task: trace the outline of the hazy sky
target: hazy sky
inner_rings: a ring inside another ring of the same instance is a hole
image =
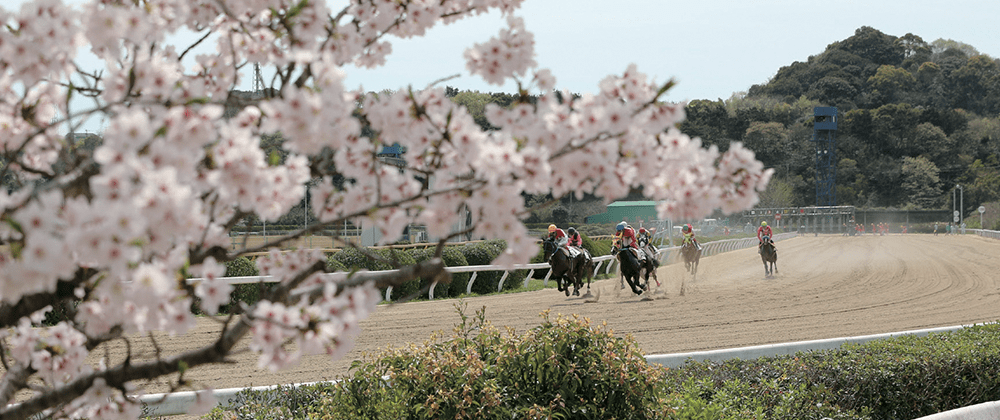
[[[959,0],[949,2],[922,0],[894,1],[885,0],[820,2],[816,1],[644,0],[526,0],[517,15],[524,17],[527,28],[534,32],[538,66],[552,69],[559,87],[579,93],[595,91],[598,82],[608,74],[621,73],[629,63],[638,63],[639,69],[661,82],[674,78],[680,83],[667,95],[668,100],[727,99],[734,93],[769,80],[779,68],[823,52],[828,44],[846,39],[862,26],[869,26],[894,37],[912,33],[929,42],[942,38],[964,42],[993,57],[1000,57],[1000,2]],[[513,90],[491,86],[465,72],[462,53],[467,46],[484,41],[505,25],[499,14],[470,18],[449,26],[434,28],[423,40],[393,41],[394,52],[383,69],[363,72],[349,71],[349,85],[362,84],[366,90],[395,89],[410,84],[419,88],[443,76],[459,73],[463,76],[446,84],[463,89],[486,91]]]
[[[911,32],[929,42],[942,38],[963,42],[993,57],[1000,57],[1000,2],[993,0],[881,0],[824,2],[795,0],[757,1],[716,0],[685,1],[667,0],[526,0],[517,15],[524,18],[527,28],[535,34],[536,60],[540,67],[552,69],[558,88],[578,93],[595,92],[602,77],[623,71],[631,62],[660,84],[673,77],[679,84],[667,94],[666,100],[727,99],[735,92],[746,91],[752,85],[767,82],[781,67],[823,52],[827,45],[847,38],[864,25],[897,37]],[[506,25],[499,12],[433,28],[425,37],[412,40],[390,39],[394,48],[386,66],[375,70],[346,69],[348,88],[363,86],[365,90],[397,89],[410,85],[419,89],[440,78],[456,74],[461,76],[443,83],[460,89],[513,92],[514,86],[492,86],[466,72],[462,55],[467,46],[487,40]],[[2,0],[0,7],[15,10],[25,0]],[[330,8],[338,11],[347,1],[329,0]],[[250,77],[240,89],[250,89]],[[83,0],[63,0],[77,5]],[[96,122],[86,128],[96,130]],[[197,52],[212,52],[201,47]]]

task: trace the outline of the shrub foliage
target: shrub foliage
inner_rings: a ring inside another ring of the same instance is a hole
[[[649,366],[633,339],[614,337],[606,327],[594,327],[585,318],[560,316],[553,320],[545,312],[542,324],[520,335],[508,329],[505,333],[486,322],[483,308],[471,322],[464,314],[454,336],[448,341],[432,341],[422,347],[387,350],[366,364],[358,364],[351,379],[335,384],[332,391],[316,408],[324,418],[586,418],[660,418],[657,412],[660,369]]]
[[[351,376],[340,382],[255,395],[248,394],[213,413],[213,419],[238,417],[252,419],[277,418],[312,419],[364,418],[548,419],[552,418],[718,420],[741,419],[791,419],[870,420],[915,418],[974,404],[1000,399],[1000,375],[995,374],[1000,357],[1000,324],[988,324],[924,337],[908,336],[781,357],[715,362],[688,362],[679,368],[667,369],[649,365],[632,339],[614,337],[604,326],[596,327],[576,316],[551,319],[546,312],[540,325],[522,334],[497,329],[485,320],[485,308],[469,319],[458,304],[461,322],[447,341],[434,337],[422,347],[391,348],[354,365]]]

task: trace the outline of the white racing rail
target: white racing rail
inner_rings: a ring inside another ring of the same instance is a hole
[[[965,229],[970,230],[975,234],[979,236],[994,239],[1000,239],[1000,231],[989,230],[979,229]]]
[[[444,268],[450,273],[473,273],[469,279],[466,289],[466,294],[471,294],[473,285],[479,272],[490,271],[504,271],[497,288],[498,292],[502,291],[505,282],[512,272],[523,270],[529,270],[523,281],[523,286],[527,287],[528,283],[532,278],[535,270],[551,268],[549,263],[533,263],[531,264],[519,264],[511,266],[484,265],[449,267]],[[743,238],[714,241],[703,244],[702,256],[705,257],[735,250],[749,248],[758,244],[756,237]],[[672,264],[680,261],[680,246],[658,248],[661,265]],[[273,282],[272,276],[247,276],[243,277],[228,277],[219,279],[231,284],[241,284],[265,282]],[[594,275],[598,274],[603,266],[605,274],[610,274],[613,265],[614,257],[610,255],[605,255],[592,258],[595,263]],[[774,234],[774,242],[798,236],[797,232]],[[327,275],[332,279],[345,278],[348,273],[331,273]],[[429,299],[434,299],[434,291],[437,285],[436,281],[431,285],[428,295]],[[390,301],[392,287],[388,287],[384,297],[386,301]],[[196,283],[202,281],[202,277],[187,279],[187,283]],[[543,280],[543,286],[546,286],[552,271],[550,269]],[[369,273],[380,273],[391,272],[396,270],[375,271]]]

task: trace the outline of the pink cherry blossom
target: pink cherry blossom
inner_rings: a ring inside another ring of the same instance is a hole
[[[45,308],[34,306],[16,319],[1,319],[9,362],[34,371],[31,388],[9,383],[30,398],[40,399],[80,378],[94,379],[90,389],[59,394],[60,416],[91,418],[136,418],[141,409],[121,392],[152,378],[132,377],[112,387],[96,376],[112,367],[87,361],[88,344],[111,340],[119,332],[140,337],[155,331],[183,337],[195,324],[192,302],[211,315],[227,302],[233,286],[224,281],[225,263],[254,251],[267,251],[255,261],[261,273],[277,281],[261,302],[247,306],[240,321],[225,333],[248,336],[262,369],[287,369],[308,353],[342,357],[362,334],[361,321],[374,311],[381,297],[369,271],[333,275],[320,272],[326,256],[317,249],[280,250],[310,232],[300,229],[258,248],[232,247],[230,232],[254,219],[277,220],[302,202],[309,184],[310,230],[352,224],[376,231],[380,243],[395,242],[409,225],[422,225],[433,238],[448,238],[463,234],[506,241],[507,247],[494,263],[507,266],[528,261],[538,250],[522,221],[526,212],[523,194],[595,194],[610,202],[639,186],[657,205],[661,217],[697,218],[717,209],[732,213],[753,206],[772,175],[744,146],[735,143],[723,153],[681,133],[675,125],[684,119],[684,104],[663,103],[660,84],[630,64],[596,83],[594,92],[558,92],[556,75],[535,63],[533,35],[515,13],[522,0],[450,0],[350,1],[337,11],[324,1],[292,2],[278,0],[129,2],[94,0],[78,5],[58,0],[31,0],[15,11],[0,9],[0,145],[7,152],[6,173],[18,181],[0,192],[0,206],[7,222],[0,225],[0,305],[7,309],[35,293],[57,301],[69,287],[79,301],[74,319],[44,330],[36,327]],[[467,70],[497,86],[513,78],[523,90],[539,95],[536,102],[486,107],[486,119],[499,130],[486,132],[440,88],[410,88],[371,94],[344,83],[346,66],[379,67],[391,58],[395,39],[421,36],[435,26],[498,10],[507,18],[497,37],[475,44],[465,52]],[[63,131],[89,118],[99,118],[107,124],[93,148],[67,141]],[[256,63],[278,74],[261,93],[234,92]],[[206,37],[199,52],[175,41],[180,30]],[[191,368],[224,360],[231,348],[187,362]],[[77,53],[90,50],[101,61],[98,68],[79,67]],[[31,413],[0,400],[0,416],[30,417]],[[403,160],[390,161],[377,154],[391,144],[406,150]],[[280,160],[261,145],[281,135]],[[214,405],[208,390],[202,390],[198,409]]]

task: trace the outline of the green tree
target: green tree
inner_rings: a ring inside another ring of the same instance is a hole
[[[708,100],[693,100],[685,106],[686,118],[678,126],[681,131],[689,136],[701,138],[705,144],[721,145],[723,143],[728,143],[727,136],[724,129],[728,124],[729,115],[724,104],[721,100],[712,101]]]
[[[997,61],[985,55],[977,55],[972,57],[960,68],[951,74],[950,81],[954,89],[952,107],[965,109],[981,115],[994,115],[1000,111],[1000,65]]]
[[[846,205],[852,205],[859,204],[859,197],[864,197],[867,188],[867,184],[863,175],[857,163],[854,159],[846,158],[841,158],[837,164],[837,197],[838,203]]]
[[[845,110],[854,108],[854,99],[858,92],[856,88],[850,84],[847,80],[839,77],[828,76],[819,80],[811,85],[807,94],[811,98],[845,109]]]
[[[743,138],[746,147],[754,151],[758,159],[767,166],[774,166],[778,165],[786,160],[788,147],[788,131],[781,123],[775,122],[764,122],[756,121],[751,123],[747,129]],[[787,168],[785,172],[787,175]]]
[[[877,65],[899,65],[904,59],[906,52],[905,46],[896,42],[896,37],[885,34],[871,27],[863,26],[855,31],[855,34],[844,41],[832,44],[829,48],[839,48]]]
[[[450,98],[453,102],[464,106],[477,124],[485,130],[494,128],[489,123],[485,115],[485,110],[486,104],[490,103],[492,98],[490,94],[467,91],[463,91]]]
[[[873,90],[872,94],[880,97],[885,103],[894,102],[903,94],[910,91],[915,87],[916,81],[915,77],[908,71],[904,69],[890,65],[882,65],[878,69],[875,75],[869,78],[867,82]]]
[[[779,178],[772,178],[768,185],[766,190],[760,194],[760,200],[758,207],[768,208],[791,207],[795,205],[794,192],[794,187],[792,183],[785,179]]]
[[[926,42],[920,37],[911,33],[907,34],[897,39],[896,43],[903,48],[905,58],[902,67],[908,70],[915,71],[917,67],[930,60],[932,52],[932,48],[930,44]]]
[[[941,196],[939,170],[935,164],[922,156],[920,157],[904,157],[902,165],[902,188],[908,199],[908,203],[918,208],[931,208],[936,207],[937,202]]]
[[[910,156],[924,155],[937,164],[944,164],[948,158],[954,156],[954,142],[946,135],[942,129],[930,123],[920,123],[913,131],[913,135],[912,140],[904,145],[904,153]]]
[[[976,147],[976,154],[983,157],[990,155],[1000,156],[1000,118],[974,118],[969,121],[965,129],[961,133],[966,143],[974,144]]]
[[[938,39],[930,43],[933,53],[940,53],[949,50],[954,50],[959,51],[968,56],[973,56],[981,54],[976,48],[968,44],[949,39]]]
[[[876,144],[876,148],[879,152],[888,154],[891,158],[899,158],[905,153],[906,138],[910,137],[914,128],[919,123],[920,111],[909,104],[888,104],[875,109],[872,113],[873,140]]]
[[[975,208],[981,203],[985,203],[1000,200],[1000,160],[1000,156],[992,155],[986,161],[980,160],[974,161],[960,179],[962,183],[965,200],[966,208],[962,209],[967,218]]]

